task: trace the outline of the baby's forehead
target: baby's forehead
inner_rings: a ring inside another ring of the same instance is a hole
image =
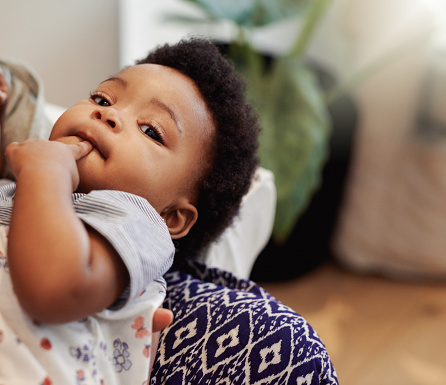
[[[148,92],[152,90],[166,95],[169,94],[175,95],[175,94],[188,99],[191,108],[199,104],[209,113],[207,102],[200,91],[196,83],[190,77],[175,69],[170,67],[157,64],[146,63],[139,64],[125,68],[105,81],[116,80],[122,83],[133,85],[132,92],[136,88]]]
[[[189,83],[196,87],[195,82],[191,78],[177,70],[173,68],[167,66],[156,64],[146,63],[129,66],[124,68],[112,77],[132,77],[136,79],[160,79],[167,82],[168,80],[179,82],[177,81]]]

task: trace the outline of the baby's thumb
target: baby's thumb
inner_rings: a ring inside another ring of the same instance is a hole
[[[76,143],[67,145],[72,149],[73,154],[76,161],[80,159],[85,156],[92,150],[93,146],[89,141],[81,141]]]

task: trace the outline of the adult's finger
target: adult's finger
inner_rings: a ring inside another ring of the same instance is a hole
[[[174,316],[172,311],[168,309],[160,308],[155,311],[153,319],[152,328],[152,333],[158,332],[164,329],[170,325],[173,321]]]

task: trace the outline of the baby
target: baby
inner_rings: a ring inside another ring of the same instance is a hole
[[[107,383],[143,384],[148,374],[153,314],[164,298],[165,284],[162,276],[171,267],[175,253],[175,264],[194,257],[229,225],[236,214],[243,196],[248,190],[257,162],[256,156],[258,128],[252,109],[246,104],[243,85],[233,68],[219,53],[213,44],[205,40],[192,39],[173,45],[160,47],[144,59],[102,82],[91,95],[66,111],[56,122],[47,141],[34,139],[8,145],[5,158],[17,181],[0,188],[0,298],[0,383],[82,384]],[[0,91],[0,116],[7,100]]]

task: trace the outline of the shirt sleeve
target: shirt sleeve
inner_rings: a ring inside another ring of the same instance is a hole
[[[140,295],[149,283],[155,280],[163,282],[162,277],[172,265],[175,249],[167,227],[161,217],[146,199],[132,194],[119,191],[103,190],[99,191],[93,191],[85,195],[74,195],[74,206],[77,214],[80,219],[100,233],[103,237],[109,241],[121,258],[127,268],[130,278],[130,283],[124,293],[112,307],[114,309],[120,308]]]

